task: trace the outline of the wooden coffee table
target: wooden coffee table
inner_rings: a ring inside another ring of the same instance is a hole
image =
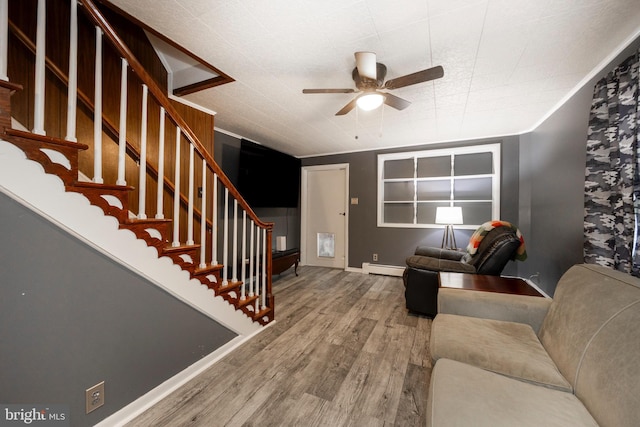
[[[531,286],[525,280],[518,278],[471,274],[465,273],[439,272],[439,288],[460,289],[513,294],[545,297],[541,293]]]

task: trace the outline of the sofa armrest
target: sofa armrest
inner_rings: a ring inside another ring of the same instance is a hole
[[[460,261],[466,252],[459,251],[439,248],[426,246],[418,246],[415,251],[414,255],[424,256],[437,258],[458,261]]]
[[[447,259],[443,259],[425,256],[414,255],[407,258],[406,261],[407,266],[417,269],[433,271],[445,271],[449,272],[472,273],[476,272],[475,267],[469,264],[458,261]]]
[[[552,299],[542,297],[467,290],[440,288],[438,295],[438,313],[452,314],[529,324],[537,334],[546,315]]]

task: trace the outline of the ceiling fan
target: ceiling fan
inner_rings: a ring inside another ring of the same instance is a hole
[[[358,93],[359,95],[338,111],[335,115],[345,115],[357,106],[366,110],[371,110],[377,108],[383,103],[399,110],[403,110],[409,106],[411,102],[381,90],[392,90],[441,78],[444,74],[443,68],[438,66],[385,81],[387,70],[386,65],[376,62],[376,54],[372,52],[355,52],[356,66],[351,74],[357,89],[350,88],[342,89],[302,89],[304,94],[349,93]]]

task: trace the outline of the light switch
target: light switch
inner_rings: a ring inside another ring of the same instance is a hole
[[[351,204],[354,205],[358,205],[359,201],[357,197],[353,197],[352,199],[351,197]]]

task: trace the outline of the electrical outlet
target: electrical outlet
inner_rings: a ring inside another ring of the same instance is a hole
[[[100,407],[104,405],[105,399],[105,395],[104,380],[90,388],[85,391],[86,407],[86,414],[87,414]]]
[[[379,254],[375,253],[373,255],[373,261],[378,261],[378,255]]]

